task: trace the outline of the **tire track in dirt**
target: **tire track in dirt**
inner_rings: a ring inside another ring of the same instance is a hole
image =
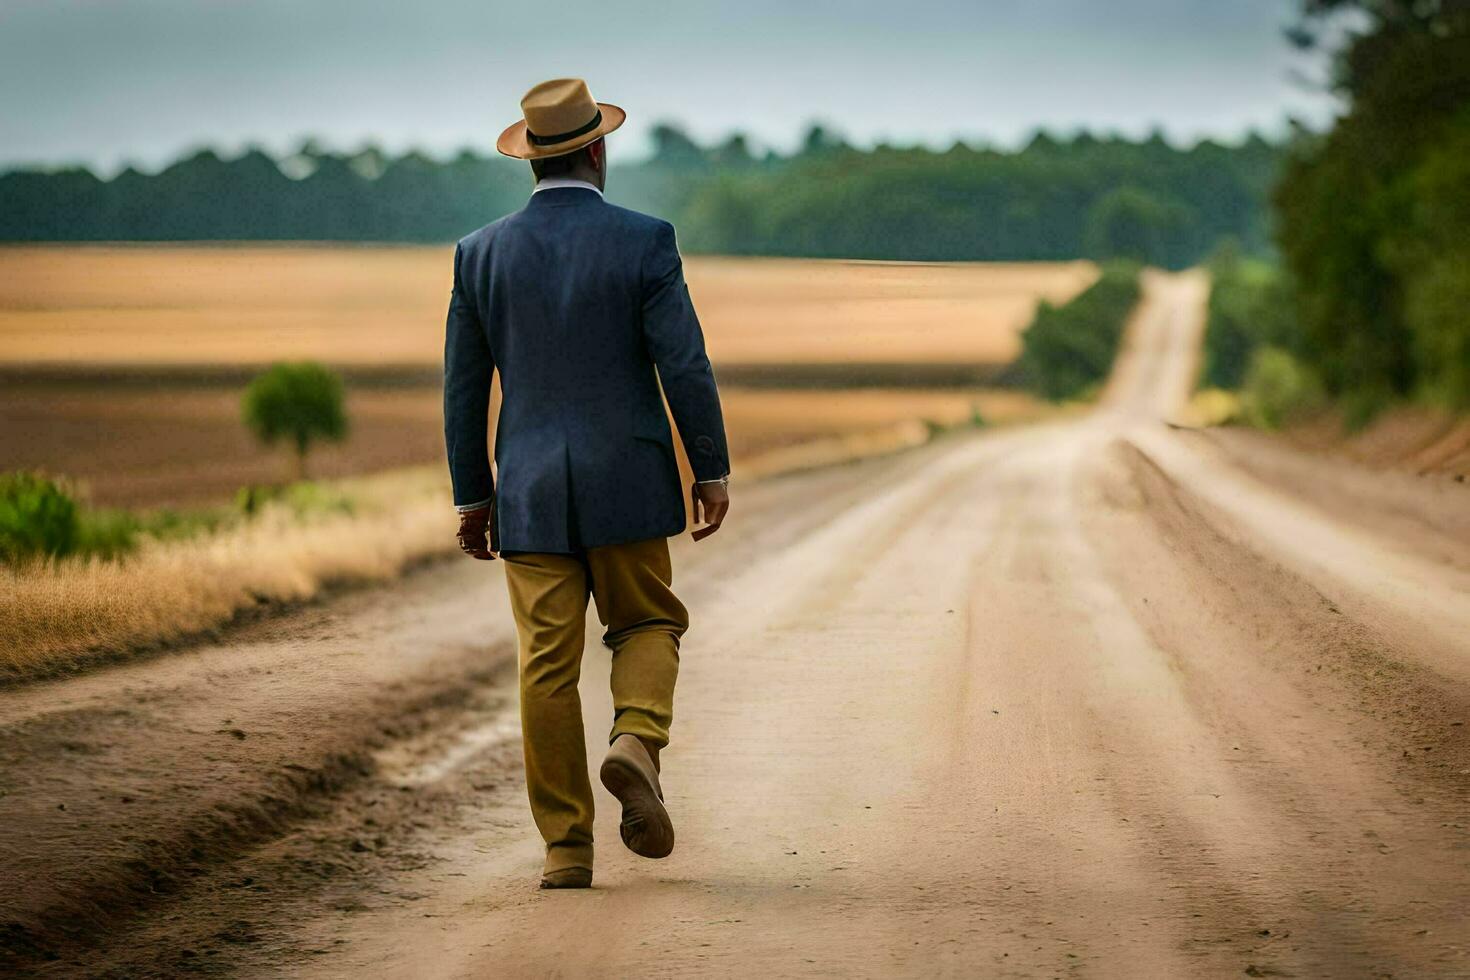
[[[1349,617],[1392,635],[1401,649],[1434,670],[1463,684],[1470,684],[1470,634],[1465,625],[1470,604],[1470,571],[1408,549],[1406,542],[1384,539],[1372,529],[1371,517],[1344,523],[1310,501],[1277,494],[1245,473],[1219,465],[1167,432],[1155,428],[1130,433],[1128,438],[1193,495],[1229,517],[1242,536],[1255,542],[1259,551],[1332,595],[1334,603]],[[1463,493],[1452,505],[1470,506],[1470,493]]]
[[[1236,775],[1233,791],[1248,803],[1256,861],[1221,863],[1235,882],[1252,865],[1262,932],[1233,940],[1275,956],[1255,963],[1308,976],[1437,976],[1464,963],[1468,944],[1461,911],[1470,900],[1470,882],[1462,852],[1470,846],[1462,818],[1468,788],[1463,720],[1470,709],[1470,689],[1419,666],[1370,622],[1353,621],[1314,585],[1265,556],[1222,514],[1186,490],[1131,444],[1117,444],[1097,468],[1097,492],[1107,505],[1090,510],[1089,535],[1098,542],[1110,577],[1153,643],[1166,653],[1182,697],[1216,737],[1217,749]],[[1165,823],[1171,861],[1192,853],[1194,837]],[[1205,889],[1215,886],[1210,873],[1179,875]]]
[[[1423,559],[1470,571],[1470,488],[1450,476],[1375,469],[1324,454],[1310,454],[1281,443],[1278,437],[1257,431],[1232,429],[1180,430],[1177,437],[1197,453],[1245,473],[1266,489],[1310,503],[1334,520],[1370,532],[1386,546],[1411,553]]]

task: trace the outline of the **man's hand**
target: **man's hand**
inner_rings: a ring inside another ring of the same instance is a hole
[[[461,512],[458,537],[461,550],[471,557],[482,560],[494,560],[496,556],[489,548],[487,540],[487,528],[493,516],[493,504],[480,508]]]
[[[721,482],[694,483],[691,493],[694,520],[696,524],[703,522],[706,526],[694,530],[692,536],[695,541],[701,540],[715,533],[720,527],[728,511],[729,505],[728,488]]]

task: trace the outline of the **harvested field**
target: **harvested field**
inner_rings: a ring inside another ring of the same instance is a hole
[[[257,365],[280,359],[311,358],[342,366],[439,364],[453,250],[446,247],[292,246],[0,247],[0,363],[36,365]],[[1089,284],[1097,272],[1089,262],[1021,264],[923,264],[693,257],[687,263],[689,280],[716,364],[1003,364],[1010,361],[1037,299],[1065,300]]]
[[[718,258],[696,258],[689,261],[688,279],[706,329],[712,358],[718,364],[884,364],[888,365],[961,364],[1005,365],[1019,351],[1019,333],[1028,325],[1038,299],[1064,302],[1090,284],[1097,275],[1092,263],[979,264],[975,263],[936,264]]]
[[[286,461],[253,442],[239,422],[239,395],[250,375],[272,360],[312,357],[336,365],[347,376],[352,434],[345,444],[321,447],[312,457],[315,475],[340,477],[441,460],[442,446],[438,376],[451,250],[441,247],[260,246],[0,247],[0,469],[37,468],[81,481],[97,504],[140,506],[202,502],[228,497],[241,486],[283,479]],[[895,448],[895,424],[955,425],[979,413],[989,423],[1037,416],[1043,409],[1023,394],[958,387],[1008,362],[1037,299],[1063,300],[1090,282],[1096,271],[1089,263],[1018,265],[933,265],[754,259],[691,258],[689,276],[723,385],[733,452],[743,462],[780,449],[787,469],[793,444],[821,440],[823,461],[842,457],[854,446],[849,437],[877,433],[873,448]]]

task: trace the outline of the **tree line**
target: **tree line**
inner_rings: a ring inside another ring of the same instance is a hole
[[[674,125],[661,125],[654,130],[654,153],[645,161],[615,166],[609,182],[609,199],[674,220],[686,252],[915,260],[1128,259],[1176,268],[1199,262],[1223,238],[1233,239],[1252,254],[1271,248],[1270,191],[1286,148],[1255,135],[1231,145],[1209,141],[1177,148],[1157,133],[1145,139],[1037,133],[1022,149],[1007,151],[958,143],[948,149],[853,147],[819,125],[811,128],[797,151],[755,153],[741,134],[713,145],[699,145]],[[445,161],[412,152],[395,157],[374,148],[338,153],[311,142],[279,160],[257,148],[228,159],[207,148],[192,153],[152,175],[130,168],[106,180],[83,168],[13,170],[0,176],[0,241],[310,240],[334,241],[447,242],[523,204],[531,182],[525,164],[466,150]]]
[[[1281,177],[1272,193],[1280,263],[1257,263],[1227,245],[1210,262],[1213,285],[1205,343],[1203,385],[1241,390],[1246,418],[1273,426],[1333,399],[1350,429],[1363,426],[1394,401],[1412,399],[1453,409],[1470,408],[1470,80],[1470,0],[1302,0],[1302,19],[1290,35],[1299,46],[1331,48],[1332,82],[1348,110],[1324,133],[1300,133],[1288,148]]]
[[[1470,0],[1304,0],[1304,19],[1294,38],[1302,46],[1319,46],[1345,22],[1356,25],[1333,47],[1334,85],[1348,103],[1348,111],[1327,134],[1304,137],[1293,147],[1274,196],[1283,262],[1295,300],[1297,329],[1286,345],[1347,406],[1349,422],[1367,421],[1382,405],[1400,397],[1417,397],[1459,408],[1470,407],[1470,114]]]

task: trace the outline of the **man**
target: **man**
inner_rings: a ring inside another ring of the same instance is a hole
[[[502,558],[519,639],[520,692],[527,787],[533,816],[547,846],[541,888],[589,888],[593,864],[593,806],[578,689],[587,600],[593,598],[612,654],[611,683],[616,716],[599,778],[622,805],[621,838],[632,851],[652,859],[668,855],[675,840],[659,782],[659,752],[668,742],[680,638],[688,626],[686,610],[672,591],[668,539],[686,527],[684,501],[660,381],[693,469],[692,503],[699,541],[719,529],[728,509],[728,457],[719,398],[670,224],[603,202],[607,165],[604,138],[626,119],[622,108],[594,101],[582,79],[559,79],[534,86],[521,101],[524,118],[503,131],[496,146],[502,154],[529,161],[537,184],[526,206],[459,241],[445,338],[445,436],[463,550],[477,559]],[[487,419],[492,373],[500,372],[502,400],[495,438],[496,484],[487,455]]]

